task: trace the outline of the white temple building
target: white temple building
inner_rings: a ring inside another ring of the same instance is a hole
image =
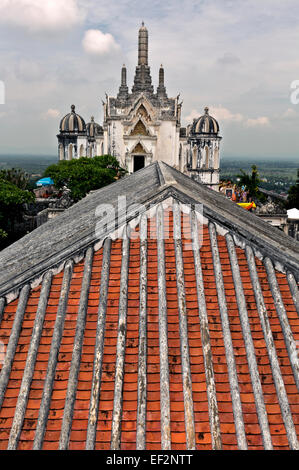
[[[205,107],[205,114],[196,119],[186,128],[181,126],[182,103],[178,96],[169,99],[164,81],[164,69],[162,64],[159,71],[159,85],[155,91],[152,82],[151,72],[148,62],[148,31],[143,23],[139,30],[138,47],[138,63],[131,92],[129,90],[127,82],[127,68],[123,66],[121,72],[121,84],[116,97],[106,95],[106,99],[103,103],[104,120],[102,125],[97,124],[92,117],[87,125],[84,120],[76,111],[73,104],[70,112],[61,120],[58,138],[58,146],[59,160],[69,160],[82,157],[93,157],[97,155],[109,154],[115,156],[130,174],[156,161],[163,161],[184,173],[216,190],[219,184],[220,145],[219,126],[217,121],[209,115],[209,110]]]

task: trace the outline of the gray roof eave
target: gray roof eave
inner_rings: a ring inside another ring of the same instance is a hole
[[[118,215],[118,223],[116,228],[126,222],[125,214],[118,210],[118,196],[126,196],[129,205],[134,204],[142,204],[147,208],[162,201],[171,195],[178,199],[183,203],[198,204],[202,203],[204,207],[204,216],[220,225],[242,241],[251,245],[256,251],[268,256],[287,270],[291,270],[298,280],[299,274],[299,246],[294,240],[254,215],[239,207],[218,193],[203,186],[164,163],[154,163],[132,175],[92,193],[63,213],[35,230],[4,250],[0,254],[0,263],[2,267],[0,283],[0,297],[20,288],[24,283],[40,277],[49,269],[59,266],[68,259],[84,253],[87,248],[101,239],[95,234],[96,218],[95,212],[98,204],[111,204]]]

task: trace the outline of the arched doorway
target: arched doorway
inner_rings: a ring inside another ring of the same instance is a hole
[[[143,155],[136,155],[134,156],[133,167],[133,172],[135,172],[145,167],[145,156]]]
[[[132,150],[131,153],[131,161],[130,168],[132,172],[135,172],[145,167],[146,165],[146,160],[147,152],[145,148],[143,146],[141,142],[138,142]]]

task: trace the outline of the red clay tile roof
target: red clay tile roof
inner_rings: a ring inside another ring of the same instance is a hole
[[[88,196],[67,211],[1,252],[0,309],[0,449],[99,449],[146,450],[263,449],[298,449],[299,417],[299,336],[298,245],[284,234],[219,195],[160,162]],[[95,230],[98,204],[111,204],[117,216],[117,223]],[[130,204],[142,204],[144,209],[138,218],[134,207],[127,212],[119,208],[119,197],[125,195]]]
[[[0,449],[119,449],[123,450],[198,449],[298,449],[299,420],[298,361],[299,324],[296,308],[298,286],[293,275],[277,271],[269,257],[257,257],[250,246],[239,247],[229,232],[224,236],[213,222],[203,224],[202,245],[199,235],[192,241],[191,233],[200,228],[194,218],[182,213],[176,204],[173,210],[164,210],[164,226],[169,219],[169,236],[162,240],[163,214],[161,207],[150,219],[143,218],[130,238],[112,240],[108,238],[100,249],[88,248],[81,262],[68,261],[60,274],[47,271],[40,286],[31,289],[28,283],[23,286],[18,298],[5,305],[0,326],[0,339],[5,346],[6,353],[0,377]],[[184,231],[184,238],[180,232],[180,218]]]

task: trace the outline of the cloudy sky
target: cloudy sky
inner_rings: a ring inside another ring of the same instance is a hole
[[[48,155],[57,153],[57,134],[60,119],[69,111],[71,104],[75,103],[77,111],[87,122],[93,114],[98,122],[103,122],[102,101],[106,92],[115,97],[120,83],[120,69],[124,62],[128,68],[128,81],[131,88],[137,59],[137,35],[141,22],[145,22],[150,34],[150,62],[154,85],[157,85],[159,65],[163,63],[165,70],[165,80],[169,96],[176,96],[179,92],[183,103],[183,125],[202,114],[205,106],[209,106],[212,113],[219,121],[223,138],[222,153],[224,157],[285,158],[299,158],[299,93],[299,31],[298,0],[184,0],[53,0],[0,0],[0,104],[5,86],[5,103],[0,105],[0,154],[25,153]]]

